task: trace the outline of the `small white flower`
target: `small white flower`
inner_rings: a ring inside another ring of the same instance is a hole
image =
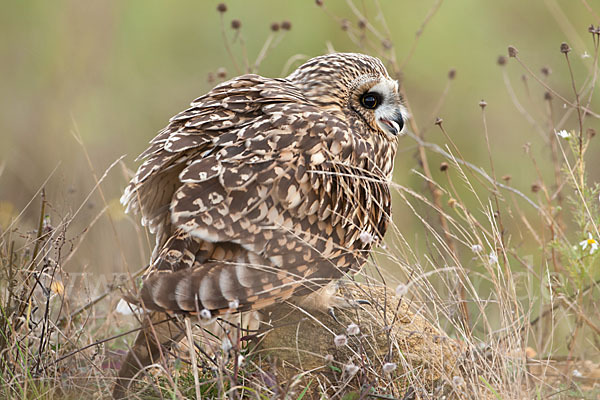
[[[498,257],[495,252],[491,252],[489,255],[489,260],[490,264],[497,264],[498,262]]]
[[[395,292],[398,297],[402,297],[406,295],[408,292],[408,286],[404,284],[401,283],[396,287]]]
[[[456,386],[461,386],[465,384],[464,379],[460,376],[454,376],[452,379],[453,385]]]
[[[583,376],[583,374],[579,371],[576,369],[575,368],[572,372],[573,377],[582,378]]]
[[[225,337],[222,341],[221,346],[221,348],[225,354],[226,353],[230,351],[233,346],[229,338]]]
[[[123,315],[131,315],[134,313],[138,313],[143,309],[135,305],[129,303],[123,299],[120,299],[115,309],[116,312]]]
[[[597,241],[592,237],[591,233],[588,232],[588,238],[580,242],[579,245],[581,246],[582,250],[586,250],[588,247],[588,245],[590,249],[589,252],[590,255],[597,251],[599,247],[599,245]]]
[[[397,364],[392,362],[386,362],[383,366],[383,372],[387,374],[388,374],[392,372],[397,369]]]
[[[483,251],[483,247],[479,244],[475,244],[471,246],[471,250],[475,253],[481,253],[479,252]]]
[[[353,376],[359,371],[359,367],[352,363],[350,363],[345,365],[345,370],[349,376]]]
[[[360,240],[363,244],[368,245],[372,244],[375,240],[376,237],[370,233],[366,231],[364,231],[360,233],[359,238]]]
[[[555,134],[560,137],[566,140],[570,139],[572,135],[571,134],[571,133],[565,130],[561,130],[557,132],[555,130]]]
[[[330,363],[331,363],[335,360],[334,359],[333,355],[329,354],[328,353],[325,357],[325,362]]]
[[[237,363],[239,367],[242,367],[243,366],[245,361],[245,357],[242,355],[238,355]]]
[[[212,316],[211,312],[207,309],[202,309],[199,314],[202,319],[206,319],[207,320],[211,318]]]
[[[584,51],[584,52],[581,56],[582,59],[589,58],[592,56],[586,51]]]
[[[352,324],[349,324],[346,330],[347,334],[350,336],[354,336],[359,334],[360,333],[360,329],[358,325],[354,323],[350,323]]]
[[[228,303],[228,306],[231,311],[236,311],[239,306],[239,301],[238,299],[234,299]]]
[[[345,346],[347,343],[347,338],[345,335],[341,334],[340,335],[336,335],[334,338],[334,343],[336,347],[338,347]]]

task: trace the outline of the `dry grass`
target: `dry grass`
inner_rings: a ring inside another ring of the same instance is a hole
[[[474,165],[464,158],[441,118],[432,123],[450,94],[455,74],[452,70],[428,121],[411,120],[402,147],[413,146],[419,167],[409,172],[419,178],[421,186],[407,187],[394,184],[392,189],[403,205],[394,212],[413,215],[420,229],[409,233],[400,226],[391,227],[381,248],[355,280],[367,285],[384,285],[399,295],[389,302],[364,290],[364,296],[378,311],[380,329],[358,323],[363,334],[356,343],[341,343],[351,350],[340,360],[321,355],[323,367],[278,375],[276,363],[244,340],[207,354],[205,349],[190,346],[191,331],[179,352],[148,369],[151,374],[140,374],[139,398],[309,398],[309,389],[330,398],[494,398],[498,399],[553,398],[598,398],[600,371],[597,365],[600,333],[598,251],[600,212],[598,185],[588,181],[588,168],[596,168],[598,154],[587,154],[596,132],[590,127],[600,116],[592,101],[597,88],[600,28],[591,26],[586,40],[591,42],[593,65],[583,77],[573,73],[570,46],[557,44],[556,51],[562,53],[567,73],[550,79],[548,68],[537,73],[527,65],[527,57],[513,47],[497,61],[517,114],[528,120],[539,135],[530,139],[534,145],[547,146],[549,160],[541,160],[526,146],[531,164],[521,167],[535,171],[539,178],[528,189],[512,187],[510,177],[495,175],[494,154],[520,150],[503,148],[500,126],[488,126],[487,119],[492,111],[484,101],[464,111],[481,114],[481,134],[487,144],[488,165]],[[45,199],[43,186],[28,208],[40,204],[39,225],[29,232],[16,217],[0,234],[0,370],[0,398],[88,398],[109,396],[116,369],[127,346],[122,336],[136,329],[137,321],[114,312],[122,283],[134,284],[136,277],[126,276],[99,282],[84,273],[78,277],[62,269],[84,241],[87,230],[73,233],[70,226],[83,205],[70,215],[60,217]],[[453,372],[444,371],[434,385],[425,381],[418,362],[404,358],[398,336],[387,334],[388,351],[371,357],[359,350],[373,345],[382,331],[407,315],[405,306],[457,343]],[[437,14],[442,1],[435,2],[416,36],[409,52],[399,59],[379,3],[375,1],[368,17],[350,0],[347,7],[359,23],[354,24],[322,7],[356,44],[356,50],[379,56],[399,81],[422,36]],[[237,72],[258,71],[272,49],[282,41],[289,26],[274,26],[255,61],[249,61],[240,29],[226,25],[221,12],[222,34]],[[347,328],[318,317],[314,323],[329,333],[331,342]],[[508,73],[509,68],[522,70],[525,98],[519,98]],[[425,135],[431,125],[443,135],[444,143],[429,143]],[[104,206],[87,229],[106,214],[110,206],[101,195]],[[102,175],[91,172],[98,190],[111,167]],[[291,58],[284,71],[298,63],[302,56]],[[406,108],[411,109],[410,95],[404,92]],[[136,240],[146,242],[148,237],[142,231]],[[573,90],[569,93],[558,90],[566,84]],[[385,375],[383,366],[397,375]],[[192,369],[189,359],[197,359]]]

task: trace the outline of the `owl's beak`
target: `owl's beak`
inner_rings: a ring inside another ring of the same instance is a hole
[[[399,134],[404,126],[404,122],[402,117],[403,116],[399,115],[393,119],[379,118],[380,126],[382,127],[391,134],[395,136]]]

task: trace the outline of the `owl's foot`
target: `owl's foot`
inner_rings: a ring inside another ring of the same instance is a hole
[[[335,309],[342,309],[355,308],[359,307],[363,305],[372,305],[371,301],[364,299],[348,299],[343,297],[337,296],[333,296],[332,300],[334,304],[330,304],[330,305],[327,309],[327,314],[338,323],[340,323],[335,314]]]

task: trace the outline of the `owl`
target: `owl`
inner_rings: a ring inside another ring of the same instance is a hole
[[[366,261],[372,248],[382,240],[390,220],[391,208],[390,183],[398,140],[406,116],[395,80],[391,78],[380,60],[363,54],[335,53],[312,58],[285,78],[270,78],[249,74],[226,81],[192,102],[191,107],[174,116],[140,156],[144,161],[125,190],[122,201],[128,211],[141,215],[141,220],[156,236],[156,244],[136,300],[147,310],[199,316],[206,319],[230,313],[263,309],[282,301],[300,302],[345,275],[357,272]]]

